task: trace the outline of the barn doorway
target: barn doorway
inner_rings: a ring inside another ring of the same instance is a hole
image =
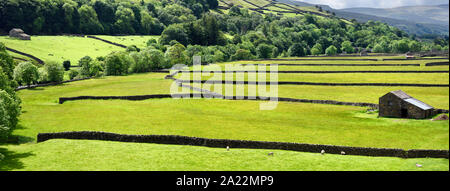
[[[402,108],[401,111],[401,118],[407,118],[408,116],[408,110],[404,108]]]

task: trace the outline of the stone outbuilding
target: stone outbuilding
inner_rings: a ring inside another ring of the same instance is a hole
[[[25,34],[23,30],[21,29],[15,28],[11,30],[10,29],[9,36],[14,38],[18,38],[22,40],[31,40],[31,39],[30,35]]]
[[[407,59],[411,59],[409,60],[415,59],[415,55],[413,53],[409,52],[408,51],[405,55],[406,60]]]
[[[367,49],[362,49],[360,53],[360,56],[368,56],[370,51]]]
[[[434,107],[431,106],[410,96],[404,92],[400,90],[390,92],[383,96],[379,98],[379,117],[387,117],[404,118],[421,119],[425,119],[433,117],[436,113]]]

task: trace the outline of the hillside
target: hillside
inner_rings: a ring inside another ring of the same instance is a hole
[[[400,29],[410,34],[422,35],[427,34],[434,34],[447,35],[449,34],[448,21],[448,5],[428,6],[413,6],[390,9],[355,8],[349,9],[334,9],[327,5],[318,5],[324,10],[334,12],[336,16],[348,19],[355,19],[360,22],[366,22],[370,20],[383,22]],[[278,0],[278,2],[306,7],[313,7],[317,5],[311,4],[299,1],[289,0]],[[440,11],[435,12],[436,10]]]
[[[396,19],[403,20],[420,23],[426,23],[433,24],[444,25],[448,26],[449,18],[448,3],[447,5],[427,6],[409,6],[393,8],[388,9],[370,8],[353,8],[341,9],[341,10],[354,13],[366,14],[368,15],[379,16]]]

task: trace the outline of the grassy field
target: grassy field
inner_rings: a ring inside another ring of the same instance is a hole
[[[278,85],[278,97],[303,99],[320,100],[330,100],[350,102],[378,103],[380,97],[387,93],[392,91],[401,90],[416,98],[437,108],[444,109],[449,109],[449,88],[435,87],[429,87],[425,88],[419,87],[406,87],[398,86],[386,87],[364,86],[315,86],[307,85],[303,86],[295,85]],[[248,92],[255,92],[254,95],[267,97],[272,97],[270,90],[271,86],[267,84],[265,92],[259,92],[257,85],[235,85],[227,87],[226,85],[197,84],[190,84],[190,85],[216,92],[223,95],[228,94],[227,91],[233,93],[229,95],[240,96],[253,95]]]
[[[220,80],[255,81],[260,80],[270,82],[268,81],[291,82],[306,82],[329,83],[396,83],[419,84],[449,84],[449,73],[373,73],[369,74],[361,73],[343,73],[321,74],[285,74],[281,73],[271,78],[274,74],[264,73],[260,74],[254,73],[235,73],[225,74],[221,73],[202,75],[198,73],[180,73],[176,77],[183,80],[193,80],[194,78],[197,80]]]
[[[34,56],[44,61],[53,61],[62,62],[66,60],[70,60],[72,65],[77,65],[80,58],[87,56],[94,58],[100,56],[104,56],[114,51],[123,51],[124,49],[101,41],[89,38],[66,36],[32,36],[31,41],[26,41],[20,40],[6,36],[0,36],[0,42],[4,43],[8,47]],[[146,47],[146,42],[150,39],[158,39],[160,36],[112,36],[98,35],[98,37],[114,42],[128,46],[131,45],[135,45],[141,48]],[[28,58],[15,53],[9,52],[12,55],[16,57],[28,59]]]
[[[198,137],[308,143],[371,147],[384,147],[409,149],[416,148],[448,149],[448,122],[434,122],[426,120],[418,120],[378,119],[376,114],[367,114],[365,108],[344,106],[325,105],[294,103],[279,103],[277,109],[270,111],[259,111],[260,101],[234,101],[210,99],[190,99],[186,100],[170,99],[160,99],[135,102],[131,101],[113,101],[109,100],[101,101],[76,101],[58,104],[58,98],[85,95],[135,95],[169,93],[172,81],[163,79],[164,74],[141,74],[124,77],[110,77],[99,79],[75,82],[59,86],[20,91],[19,94],[23,101],[23,113],[21,117],[20,127],[14,134],[33,141],[39,132],[53,132],[86,130],[110,132],[128,134],[172,134]],[[434,135],[424,137],[420,135]]]
[[[238,149],[227,152],[222,149],[186,146],[89,141],[53,140],[36,144],[37,133],[73,131],[100,131],[124,134],[145,134],[178,135],[208,138],[306,143],[366,147],[413,149],[449,149],[449,121],[443,121],[379,118],[377,112],[367,112],[367,108],[361,107],[279,102],[275,110],[259,110],[264,101],[254,101],[210,99],[156,99],[141,101],[109,100],[97,100],[71,101],[58,105],[58,98],[87,95],[94,96],[109,96],[159,94],[169,94],[173,81],[164,79],[165,73],[148,73],[125,76],[108,77],[68,83],[63,85],[18,91],[22,101],[22,113],[18,127],[13,133],[20,145],[0,145],[0,150],[6,157],[0,164],[0,170],[441,170],[448,171],[448,159],[409,159],[329,155],[322,156],[318,154],[281,151]],[[278,86],[280,97],[378,103],[378,98],[388,92],[401,89],[420,100],[438,108],[449,109],[449,88],[393,87],[369,87],[285,86]],[[361,82],[393,82],[448,83],[448,73],[430,74],[279,74],[280,79],[292,81]],[[301,67],[291,66],[297,70],[306,70],[313,67],[317,70],[329,70],[334,67],[324,66]],[[425,67],[421,66],[419,70],[443,70],[448,71],[448,67]],[[386,70],[398,70],[403,67],[388,66]],[[293,63],[318,63],[318,61],[296,61]],[[277,153],[272,159],[267,156],[268,151]],[[415,163],[423,164],[424,168],[416,168]],[[220,63],[219,70],[223,67],[229,63]],[[252,61],[256,63],[268,63],[268,61]],[[233,62],[235,64],[246,63],[249,61]],[[413,61],[423,65],[425,61]],[[378,66],[366,68],[376,70]],[[326,61],[332,63],[337,63],[342,61]],[[51,165],[44,165],[51,161]]]
[[[226,152],[226,149],[189,146],[147,144],[74,140],[50,140],[39,144],[12,145],[0,148],[0,152],[5,153],[5,159],[0,162],[0,170],[29,171],[112,171],[164,171],[168,170],[175,171],[231,171],[235,170],[252,171],[341,171],[349,170],[356,171],[448,171],[449,167],[448,159],[406,159],[382,157],[345,156],[337,155],[321,155],[317,153],[305,153],[288,151],[248,149],[232,149]],[[274,152],[274,156],[267,156],[268,152]],[[420,168],[416,167],[416,162],[424,166]]]
[[[121,44],[126,46],[135,45],[139,48],[143,48],[147,47],[147,41],[151,39],[159,40],[159,36],[153,36],[149,35],[145,36],[116,36],[100,35],[96,35],[97,37],[113,42]]]

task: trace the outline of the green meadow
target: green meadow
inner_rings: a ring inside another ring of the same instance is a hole
[[[179,93],[199,92],[177,87],[172,80],[164,79],[167,73],[147,73],[124,76],[111,76],[19,91],[18,94],[22,100],[22,113],[18,127],[12,134],[19,144],[1,145],[0,150],[6,158],[0,162],[0,170],[297,170],[448,170],[448,159],[402,159],[398,158],[328,155],[276,150],[242,149],[232,149],[229,153],[225,149],[191,146],[127,143],[78,140],[52,140],[36,144],[37,133],[76,131],[100,131],[124,134],[134,134],[177,135],[207,138],[304,143],[364,147],[413,149],[449,149],[449,121],[441,121],[383,118],[378,118],[378,114],[362,107],[284,102],[278,102],[274,110],[259,110],[263,105],[272,104],[266,101],[207,99],[152,99],[141,101],[109,100],[90,100],[70,101],[58,105],[59,97],[88,96],[113,96],[159,94],[171,94],[171,86]],[[378,103],[378,98],[388,92],[400,89],[417,98],[437,108],[448,109],[449,87],[377,87],[369,86],[353,87],[303,86],[279,85],[278,96],[302,99],[335,100],[340,101]],[[320,82],[429,83],[448,84],[448,73],[425,74],[356,74],[279,74],[279,80]],[[314,66],[319,70],[330,70],[330,66]],[[189,84],[207,89],[209,84]],[[224,86],[220,84],[222,88],[210,90],[224,93]],[[249,85],[244,85],[244,95],[248,95]],[[275,156],[271,158],[266,155],[270,152],[274,152]],[[423,164],[423,168],[416,168],[415,163]],[[431,67],[437,70],[445,70],[445,67]],[[267,95],[267,92],[258,92],[257,95]],[[296,70],[304,70],[304,68],[292,66]],[[400,67],[387,67],[391,70],[396,70]],[[261,64],[268,61],[253,61]],[[242,95],[234,91],[232,95]],[[232,63],[245,63],[249,61]]]
[[[317,153],[306,153],[276,150],[242,149],[231,149],[227,152],[225,148],[212,148],[192,146],[166,145],[110,142],[102,141],[68,140],[48,140],[38,144],[12,145],[0,148],[0,152],[5,153],[5,159],[0,162],[0,171],[10,170],[31,171],[147,171],[230,171],[238,170],[247,171],[355,171],[448,171],[449,164],[447,159],[406,159],[383,157],[346,156],[336,155],[321,155]],[[421,168],[416,168],[416,163],[422,164]],[[268,156],[268,152],[273,152],[274,156]]]
[[[171,80],[163,80],[164,74],[140,74],[123,77],[111,77],[75,82],[58,86],[19,91],[19,95],[23,100],[23,113],[20,119],[20,127],[13,134],[34,140],[37,134],[42,132],[83,131],[102,131],[127,134],[168,134],[210,138],[290,142],[340,145],[351,146],[401,148],[406,149],[448,149],[448,121],[439,121],[378,118],[376,113],[366,113],[367,108],[344,106],[279,102],[275,110],[259,111],[262,101],[237,101],[214,99],[157,99],[141,101],[106,100],[102,101],[87,100],[83,101],[70,101],[63,104],[58,104],[58,98],[85,95],[134,95],[170,93]]]
[[[160,36],[153,36],[149,35],[141,36],[137,35],[133,36],[118,36],[98,35],[94,35],[97,37],[113,42],[121,44],[127,46],[135,45],[139,48],[143,48],[147,47],[147,41],[153,39],[158,40]]]
[[[61,63],[66,60],[70,60],[72,65],[77,65],[80,59],[85,56],[89,56],[93,58],[106,55],[114,51],[122,51],[125,49],[95,39],[71,36],[32,36],[30,41],[26,41],[20,40],[6,36],[0,36],[0,42],[4,43],[8,47],[34,56],[44,61],[56,61]],[[15,56],[18,54],[13,54],[11,55]],[[19,57],[23,58],[25,57],[21,56]]]

